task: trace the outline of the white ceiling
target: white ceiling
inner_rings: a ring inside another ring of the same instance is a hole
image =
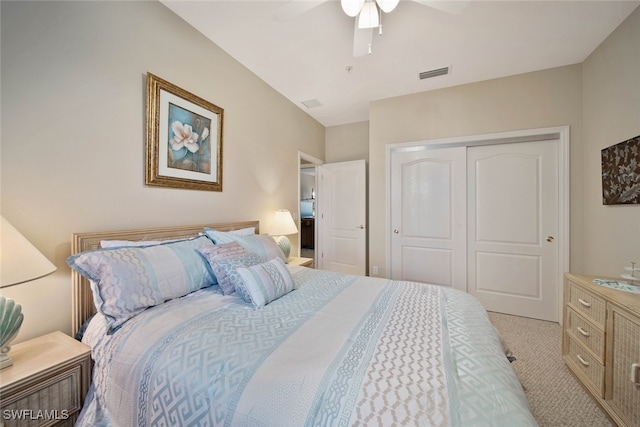
[[[355,18],[350,18],[343,13],[339,1],[330,0],[286,22],[276,22],[271,13],[288,1],[222,1],[218,0],[196,1],[160,0],[164,4],[275,89],[326,127],[368,120],[370,101],[583,62],[596,47],[639,5],[640,1],[593,1],[575,0],[553,1],[495,1],[473,0],[456,16],[407,0],[402,0],[394,11],[382,16],[383,36],[374,35],[371,55],[354,58],[352,53]],[[451,66],[451,74],[419,81],[418,72]],[[321,105],[308,109],[302,102],[316,99]]]

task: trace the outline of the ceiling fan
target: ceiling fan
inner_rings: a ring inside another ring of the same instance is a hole
[[[349,16],[355,18],[353,53],[354,57],[364,56],[372,53],[372,42],[374,29],[378,28],[379,34],[382,35],[381,13],[389,13],[395,9],[400,0],[340,0],[343,11]],[[272,15],[273,19],[280,22],[285,22],[318,6],[330,0],[293,0],[273,11]],[[409,0],[419,4],[452,14],[457,14],[467,6],[470,0]]]

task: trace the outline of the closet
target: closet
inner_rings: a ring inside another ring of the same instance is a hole
[[[477,296],[488,310],[558,322],[560,310],[560,291],[564,269],[563,252],[568,239],[563,226],[565,210],[565,182],[562,178],[565,158],[563,148],[569,137],[558,130],[550,133],[536,131],[520,134],[505,134],[392,146],[388,151],[389,191],[389,234],[390,272],[393,279],[420,281],[459,289]]]

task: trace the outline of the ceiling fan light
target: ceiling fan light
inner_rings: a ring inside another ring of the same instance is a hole
[[[375,2],[366,2],[362,7],[358,20],[358,28],[363,29],[370,28],[374,28],[379,26],[379,17],[377,7]]]
[[[341,0],[341,5],[343,10],[348,16],[353,17],[357,16],[361,9],[365,1],[366,0]]]
[[[394,10],[398,4],[400,0],[376,0],[376,2],[380,8],[383,12],[388,13]]]

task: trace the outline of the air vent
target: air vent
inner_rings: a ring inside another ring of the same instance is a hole
[[[316,107],[321,106],[321,103],[316,99],[312,99],[304,101],[301,102],[304,106],[308,108],[312,108]]]
[[[449,74],[450,72],[450,67],[445,67],[443,68],[433,69],[433,70],[421,72],[419,74],[419,79],[421,80],[435,77]]]

